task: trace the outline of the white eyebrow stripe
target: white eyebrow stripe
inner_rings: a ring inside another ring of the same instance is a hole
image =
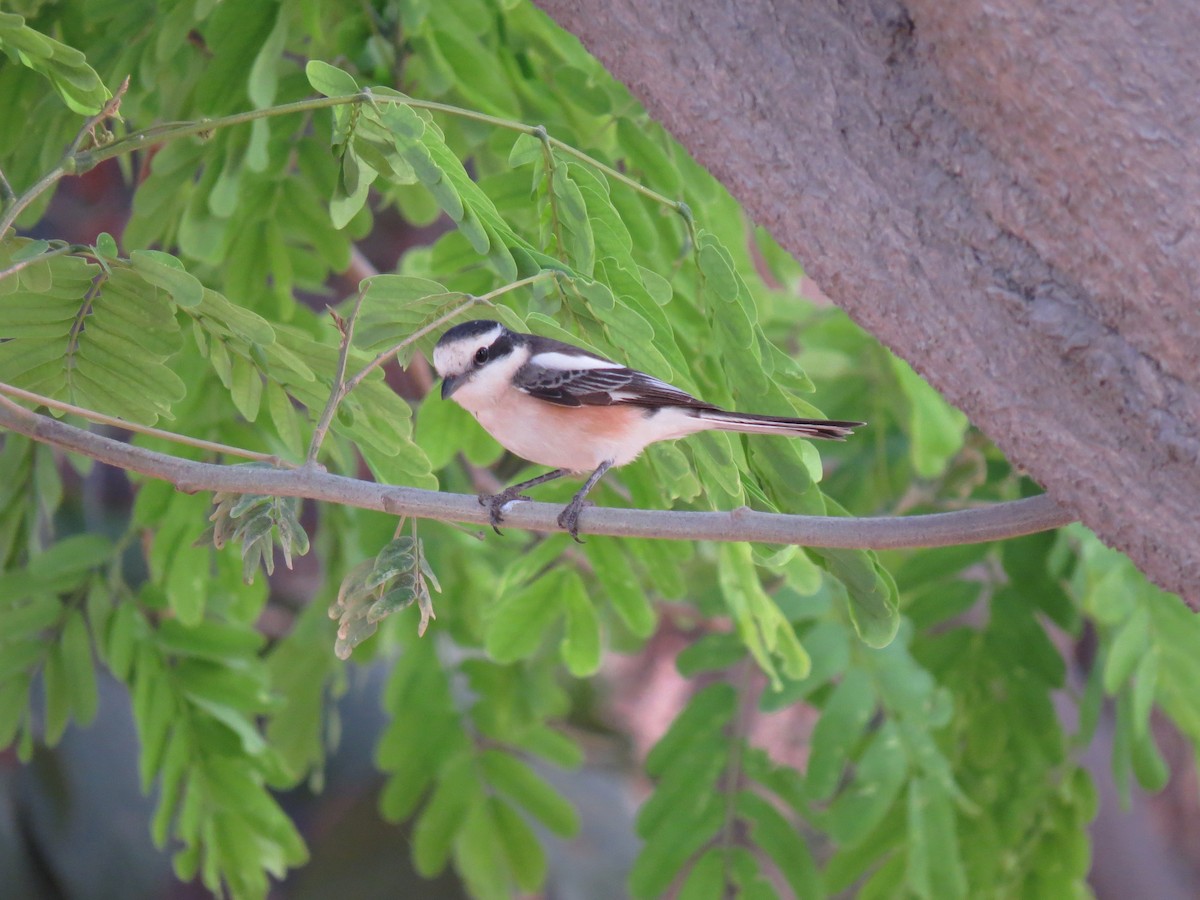
[[[585,369],[619,369],[624,367],[617,363],[588,355],[578,355],[555,351],[548,351],[535,354],[529,361],[533,365],[553,370],[567,371]]]

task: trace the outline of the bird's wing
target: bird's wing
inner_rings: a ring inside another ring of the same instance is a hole
[[[550,352],[536,354],[514,375],[514,385],[520,390],[545,401],[564,406],[585,406],[630,405],[652,407],[667,405],[703,409],[714,409],[711,405],[698,400],[687,393],[650,375],[589,355]]]

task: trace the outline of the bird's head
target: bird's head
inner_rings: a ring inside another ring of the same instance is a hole
[[[517,343],[517,336],[498,322],[487,320],[475,320],[457,325],[445,332],[436,345],[433,354],[433,366],[442,380],[441,395],[443,399],[451,397],[458,389],[475,378],[492,364],[511,356]]]

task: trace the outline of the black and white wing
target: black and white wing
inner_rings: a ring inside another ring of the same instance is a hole
[[[715,408],[654,377],[582,351],[569,345],[546,342],[514,376],[514,385],[520,390],[545,401],[564,406],[586,406],[629,405],[655,407],[667,405],[703,409]]]

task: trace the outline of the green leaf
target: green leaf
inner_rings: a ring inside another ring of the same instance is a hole
[[[1131,746],[1131,759],[1133,771],[1142,788],[1151,792],[1161,791],[1166,785],[1170,777],[1170,769],[1159,751],[1152,731],[1145,729],[1139,736],[1132,718],[1132,710],[1127,717],[1130,721],[1129,729],[1132,733]]]
[[[745,658],[746,650],[745,644],[734,633],[712,633],[703,636],[680,652],[676,658],[676,668],[682,676],[690,678],[702,672],[717,671],[728,668]]]
[[[726,869],[727,851],[723,848],[709,848],[692,867],[677,896],[681,900],[719,900],[726,896],[728,873]]]
[[[597,579],[617,615],[635,637],[647,639],[654,631],[657,624],[657,616],[637,575],[634,571],[623,542],[607,537],[590,537],[583,550],[591,562]]]
[[[275,343],[275,331],[266,319],[249,309],[233,303],[216,291],[205,289],[201,303],[194,311],[203,325],[211,333],[239,338],[247,343],[268,347]],[[311,371],[301,362],[298,368],[289,366],[308,380],[313,378]],[[271,354],[278,354],[282,348],[271,347]]]
[[[243,357],[238,356],[232,360],[231,377],[231,398],[236,408],[247,421],[252,422],[256,420],[260,409],[263,386],[262,378],[255,366]]]
[[[42,240],[32,240],[19,248],[16,252],[12,253],[10,259],[12,263],[24,262],[42,254],[46,252],[50,246],[49,242]]]
[[[282,9],[277,15],[275,24],[251,65],[247,85],[247,93],[252,103],[258,108],[269,107],[275,100],[278,83],[280,57],[286,44],[288,35],[288,17],[282,14]]]
[[[846,670],[850,661],[850,635],[848,629],[839,623],[831,622],[821,622],[804,634],[804,646],[811,659],[811,669],[805,678],[784,684],[782,691],[764,694],[760,702],[761,709],[767,712],[783,708],[806,698],[837,675]]]
[[[600,624],[597,614],[578,575],[568,571],[559,590],[559,597],[566,612],[566,629],[561,645],[562,659],[572,676],[580,678],[595,674],[600,665],[601,649]]]
[[[522,133],[516,138],[508,158],[508,165],[513,169],[542,159],[543,151],[543,143],[540,139],[529,133]]]
[[[0,606],[0,632],[7,642],[35,636],[58,622],[62,617],[63,605],[57,597],[49,595],[29,597],[26,602],[22,602],[26,598],[16,598],[10,603]]]
[[[836,789],[848,760],[851,749],[858,741],[875,710],[878,700],[868,674],[860,668],[847,671],[826,702],[813,733],[807,773],[807,786],[812,797],[817,800],[829,799]]]
[[[546,876],[546,857],[540,843],[530,827],[511,805],[498,797],[489,797],[486,802],[510,869],[519,888],[529,892],[535,891],[542,886]]]
[[[815,862],[796,825],[786,820],[775,806],[756,793],[744,790],[737,793],[736,804],[738,814],[752,824],[752,837],[755,844],[763,849],[783,875],[797,898],[817,898],[824,894]]]
[[[268,411],[277,434],[288,452],[295,457],[301,457],[305,450],[304,436],[301,431],[299,414],[285,390],[274,381],[268,381],[265,387]]]
[[[33,665],[40,660],[47,650],[46,644],[39,640],[21,640],[17,641],[7,641],[1,645],[0,658],[0,685],[10,680],[28,674]]]
[[[171,406],[186,394],[185,384],[164,362],[180,348],[179,329],[172,304],[130,269],[116,268],[107,273],[80,258],[60,255],[45,263],[52,275],[51,296],[23,288],[6,299],[10,305],[0,304],[0,335],[6,331],[14,338],[0,344],[0,380],[89,408],[138,421],[151,421],[170,413]]]
[[[80,51],[45,35],[26,25],[22,16],[0,12],[0,49],[20,63],[46,77],[63,100],[72,111],[81,115],[93,115],[99,113],[111,95]]]
[[[311,86],[317,91],[327,97],[334,97],[359,93],[359,87],[356,81],[351,75],[344,71],[320,60],[312,59],[305,65],[305,74]]]
[[[212,699],[188,692],[187,696],[191,703],[231,730],[239,738],[243,751],[247,754],[253,756],[259,755],[266,751],[267,745],[259,731],[245,715],[230,706]]]
[[[563,838],[573,837],[579,832],[580,822],[578,812],[561,794],[526,764],[510,754],[495,750],[486,750],[479,756],[479,763],[486,778],[494,789],[526,810],[552,833]]]
[[[576,166],[560,164],[551,183],[555,199],[562,240],[562,251],[575,270],[584,276],[591,277],[595,269],[596,245],[588,208],[580,188],[570,175]]]
[[[1134,669],[1149,647],[1150,639],[1148,611],[1144,607],[1136,610],[1117,632],[1105,661],[1103,680],[1105,692],[1114,695],[1132,674]]]
[[[78,610],[71,610],[64,623],[59,652],[62,656],[63,672],[74,720],[84,726],[89,725],[97,713],[98,695],[90,643],[87,628],[82,615]]]
[[[112,541],[103,535],[91,534],[81,534],[65,538],[31,559],[29,566],[29,572],[45,590],[64,591],[78,587],[88,572],[109,562],[113,551]]]
[[[903,360],[893,356],[891,360],[898,384],[909,399],[909,414],[908,431],[910,451],[914,468],[919,476],[926,479],[935,477],[943,471],[950,460],[962,447],[968,424],[967,416],[949,404]]]
[[[829,833],[840,846],[851,847],[867,837],[884,818],[899,795],[909,771],[909,761],[895,724],[889,720],[877,732],[855,765],[853,781],[839,794],[830,808],[828,825]]]
[[[43,680],[45,717],[44,722],[44,738],[47,746],[55,746],[61,738],[69,719],[72,703],[71,686],[61,644],[54,646],[46,656],[42,674]]]
[[[0,682],[0,747],[9,747],[12,743],[23,719],[27,717],[28,701],[31,675],[23,674]]]
[[[775,690],[782,689],[782,681],[776,670],[774,660],[778,659],[785,675],[790,679],[800,679],[809,673],[811,663],[792,626],[762,589],[749,545],[729,543],[719,547],[720,561],[718,576],[723,595],[745,644],[759,665],[771,680]]]
[[[709,795],[698,815],[672,821],[671,827],[658,830],[645,844],[629,875],[629,886],[632,896],[649,900],[663,896],[686,861],[716,833],[724,820],[724,804],[717,796]]]
[[[916,777],[909,783],[908,800],[908,829],[909,839],[906,883],[918,897],[940,900],[967,896],[966,876],[959,856],[954,811],[951,798],[938,787],[934,780],[926,777]]]
[[[379,173],[352,150],[348,150],[342,157],[340,175],[329,206],[330,218],[335,228],[339,230],[345,229],[364,207],[370,188]]]
[[[497,662],[511,662],[531,656],[543,642],[546,632],[563,611],[559,593],[566,575],[561,570],[542,577],[523,588],[512,592],[500,600],[493,608],[487,619],[484,643],[489,656]]]
[[[739,290],[733,267],[732,260],[727,251],[712,233],[702,232],[698,237],[698,265],[707,283],[707,287],[719,298],[726,301],[736,300]],[[749,347],[748,339],[744,346]]]
[[[453,847],[456,867],[471,896],[485,900],[506,900],[514,894],[509,883],[506,848],[492,812],[492,805],[487,798],[480,798],[467,809]]]
[[[698,692],[647,756],[645,766],[647,774],[653,777],[660,776],[669,770],[679,758],[686,754],[691,748],[721,731],[733,716],[737,702],[736,693],[729,684],[716,683]]]
[[[167,291],[181,307],[198,307],[204,298],[204,287],[196,277],[190,274],[176,258],[160,251],[148,250],[133,250],[130,256],[133,269],[148,282]]]
[[[101,232],[97,237],[95,247],[98,253],[108,259],[115,259],[119,254],[119,250],[116,241],[111,235],[106,232]]]
[[[136,648],[144,622],[138,614],[131,603],[120,603],[109,620],[105,641],[104,656],[110,670],[116,678],[122,681],[129,681]]]
[[[439,774],[437,786],[431,798],[422,811],[413,830],[412,849],[414,866],[423,877],[431,878],[441,872],[449,859],[456,838],[473,803],[480,799],[480,787],[470,770],[471,759],[466,756],[460,756],[446,763]]]
[[[223,663],[236,667],[247,657],[253,656],[265,645],[265,638],[256,631],[239,624],[205,620],[189,627],[173,619],[165,619],[157,627],[157,639],[163,650],[174,655]]]
[[[832,548],[809,548],[809,552],[815,556],[825,568],[845,585],[848,595],[851,618],[858,636],[869,646],[876,648],[886,647],[894,639],[900,624],[897,595],[894,582],[879,564],[873,551],[847,550]]]

